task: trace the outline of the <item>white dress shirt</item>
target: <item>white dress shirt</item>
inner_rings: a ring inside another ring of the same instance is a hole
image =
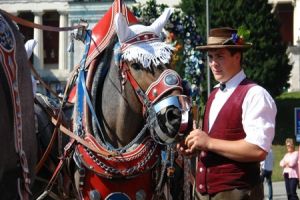
[[[257,85],[250,88],[246,95],[242,105],[242,122],[244,130],[246,134],[245,141],[257,145],[263,149],[268,152],[271,147],[275,132],[275,119],[277,111],[276,105],[273,99],[270,95],[265,89],[258,85]],[[240,83],[240,82],[247,77],[242,69],[241,71],[228,81],[226,83],[226,87],[224,91],[218,90],[212,103],[211,108],[209,115],[209,130],[210,130],[220,110],[231,95]],[[215,86],[215,87],[219,87],[219,84]]]

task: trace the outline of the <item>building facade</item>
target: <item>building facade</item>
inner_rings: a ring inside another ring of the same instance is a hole
[[[16,16],[34,23],[44,25],[56,27],[70,27],[78,24],[81,19],[86,20],[90,30],[97,23],[108,10],[112,6],[113,0],[0,0],[0,8]],[[44,31],[39,29],[18,25],[21,33],[25,36],[25,42],[30,39],[35,39],[37,42],[33,55],[31,59],[35,68],[46,83],[48,83],[54,89],[61,89],[66,83],[74,66],[80,63],[82,57],[84,52],[84,46],[83,42],[75,40],[74,43],[74,52],[69,52],[68,48],[71,43],[71,35],[76,31],[68,31],[58,32]],[[126,1],[127,6],[135,2],[133,1]]]
[[[300,91],[300,19],[300,0],[268,0],[269,3],[272,4],[273,8],[272,12],[278,16],[281,24],[281,29],[280,29],[283,41],[288,45],[287,53],[289,58],[290,63],[293,67],[291,72],[289,81],[290,85],[289,91]]]

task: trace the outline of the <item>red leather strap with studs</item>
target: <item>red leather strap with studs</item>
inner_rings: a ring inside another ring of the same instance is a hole
[[[162,73],[158,79],[149,86],[146,92],[146,94],[151,102],[154,103],[160,98],[167,92],[171,90],[180,89],[178,90],[183,91],[182,86],[182,81],[179,75],[174,70],[168,69]],[[165,79],[169,74],[170,76],[171,74],[172,78],[177,79],[177,82],[174,84],[168,84]]]
[[[155,41],[160,41],[160,38],[156,35],[153,33],[149,32],[147,33],[148,32],[140,34],[139,34],[128,40],[123,43],[121,47],[122,52],[126,49],[132,45],[134,45],[138,43],[142,43]]]

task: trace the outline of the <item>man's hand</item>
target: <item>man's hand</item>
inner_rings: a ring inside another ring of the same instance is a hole
[[[209,139],[208,135],[204,132],[199,129],[194,129],[194,130],[190,132],[190,133],[186,138],[185,140],[178,144],[177,143],[177,148],[179,152],[187,156],[191,156],[197,153],[201,150],[206,150],[207,148],[207,143]]]
[[[187,150],[185,150],[189,153],[193,153],[197,151],[202,150],[206,151],[208,147],[209,142],[208,144],[210,138],[209,138],[208,134],[207,134],[203,131],[199,129],[194,129],[194,130],[190,132],[190,134],[186,137],[185,142],[185,146],[186,144]]]
[[[188,157],[193,156],[193,153],[190,153],[186,150],[188,150],[186,145],[185,144],[185,140],[181,141],[180,143],[178,143],[176,147],[177,147],[177,151],[181,154],[183,154],[185,156],[190,156]]]

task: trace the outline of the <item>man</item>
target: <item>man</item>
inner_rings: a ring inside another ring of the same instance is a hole
[[[268,187],[268,196],[269,200],[271,200],[273,199],[273,195],[272,178],[273,162],[273,156],[272,149],[270,149],[266,157],[266,159],[261,162],[261,179],[263,183],[266,178],[266,180]]]
[[[184,144],[179,144],[178,148],[180,152],[186,155],[190,155],[198,153],[198,162],[196,174],[196,187],[201,200],[206,199],[214,200],[223,199],[237,200],[244,199],[263,199],[263,190],[260,178],[260,161],[264,160],[271,146],[272,141],[274,137],[275,119],[277,110],[274,101],[267,91],[246,78],[246,76],[241,65],[242,59],[243,51],[251,47],[251,43],[246,43],[241,36],[237,35],[237,30],[230,28],[217,28],[210,31],[207,45],[198,47],[199,49],[208,51],[209,65],[214,77],[219,83],[210,95],[206,105],[203,122],[203,130],[197,129],[191,131],[185,140]]]

